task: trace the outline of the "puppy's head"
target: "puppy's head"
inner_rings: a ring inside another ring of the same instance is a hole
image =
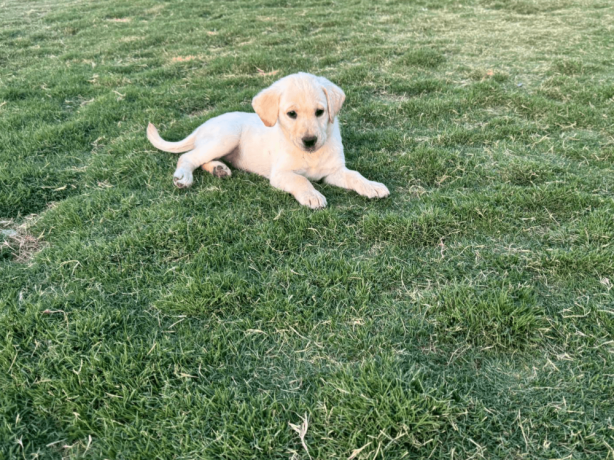
[[[259,93],[253,100],[252,104],[256,112],[266,126],[271,127],[278,123],[287,138],[297,147],[308,152],[315,152],[327,142],[329,124],[333,123],[342,106],[345,99],[345,93],[340,88],[324,78],[304,73],[299,73],[285,77]]]

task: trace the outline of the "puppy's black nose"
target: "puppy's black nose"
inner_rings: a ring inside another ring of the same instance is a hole
[[[305,147],[309,148],[314,147],[317,141],[317,137],[315,136],[307,136],[302,138],[303,143]]]

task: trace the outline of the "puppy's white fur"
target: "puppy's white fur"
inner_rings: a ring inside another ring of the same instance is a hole
[[[189,187],[193,181],[193,171],[199,167],[219,177],[230,176],[232,171],[223,163],[215,160],[224,159],[237,168],[268,177],[272,186],[292,194],[300,204],[315,208],[326,207],[326,198],[313,187],[309,180],[322,180],[333,185],[352,190],[370,198],[386,197],[390,193],[385,185],[365,179],[361,174],[346,168],[339,125],[337,116],[345,99],[345,94],[340,88],[324,78],[305,73],[298,73],[283,78],[258,94],[251,102],[257,114],[238,112],[228,113],[209,120],[182,141],[176,142],[167,142],[160,137],[155,127],[150,123],[147,130],[148,139],[157,149],[177,153],[186,152],[179,159],[173,180],[178,187]],[[303,139],[312,140],[306,144]]]

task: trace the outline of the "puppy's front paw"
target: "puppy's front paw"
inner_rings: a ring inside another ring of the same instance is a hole
[[[179,188],[186,188],[191,186],[193,182],[193,175],[191,171],[184,169],[177,169],[174,174],[173,179],[175,185]]]
[[[313,209],[323,208],[327,205],[326,198],[322,194],[315,190],[311,190],[313,191],[308,191],[296,196],[297,201],[302,205],[307,206]]]
[[[382,198],[388,196],[390,193],[387,187],[383,184],[378,182],[370,181],[363,181],[356,189],[357,193],[363,196],[370,198]]]

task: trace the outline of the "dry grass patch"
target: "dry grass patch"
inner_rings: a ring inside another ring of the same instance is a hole
[[[189,56],[180,56],[174,57],[170,60],[173,62],[188,62],[197,59],[197,56],[191,55],[187,55]]]
[[[17,226],[13,220],[2,220],[0,223],[0,258],[9,257],[13,260],[20,263],[25,263],[32,259],[37,252],[42,249],[44,243],[38,238],[29,233],[28,228],[28,222]]]

